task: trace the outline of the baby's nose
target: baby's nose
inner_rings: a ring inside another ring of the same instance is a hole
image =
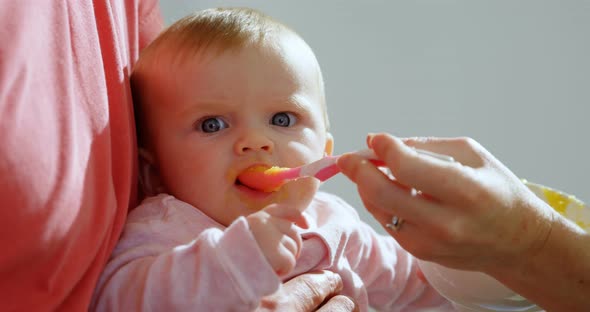
[[[263,151],[272,153],[274,146],[273,141],[261,131],[257,131],[251,130],[252,131],[245,132],[236,143],[235,148],[235,152],[238,154],[242,154],[250,152]]]

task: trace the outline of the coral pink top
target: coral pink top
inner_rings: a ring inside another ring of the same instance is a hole
[[[261,252],[244,218],[240,217],[227,228],[222,226],[196,208],[169,195],[161,194],[146,200],[130,214],[121,239],[99,281],[90,311],[213,311],[252,311],[257,307],[261,298],[278,290],[281,282]],[[301,252],[291,276],[322,269],[334,271],[342,277],[344,288],[342,294],[352,297],[362,311],[367,311],[369,305],[381,311],[415,311],[426,308],[433,308],[438,312],[452,310],[451,305],[417,274],[417,261],[388,235],[379,235],[359,218],[355,210],[336,196],[320,192],[304,213],[309,229],[301,230],[303,241]]]
[[[94,286],[121,232],[130,205],[136,204],[136,153],[133,114],[128,78],[131,67],[138,57],[139,50],[159,32],[162,24],[157,1],[75,0],[53,1],[20,0],[0,2],[0,244],[0,311],[82,311],[87,309]]]

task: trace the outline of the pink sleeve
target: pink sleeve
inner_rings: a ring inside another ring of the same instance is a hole
[[[83,311],[87,309],[96,282],[121,232],[129,207],[136,205],[136,150],[133,114],[128,78],[130,68],[136,60],[140,47],[150,40],[161,26],[157,0],[142,1],[138,0],[52,1],[20,0],[16,1],[0,1],[0,217],[0,273],[0,309],[11,311]]]
[[[257,307],[261,298],[276,291],[280,285],[280,280],[266,261],[251,233],[244,218],[239,218],[224,231],[212,227],[206,230],[190,243],[177,245],[177,241],[173,239],[175,227],[190,226],[190,224],[170,224],[160,227],[158,221],[134,226],[133,230],[125,232],[114,257],[107,266],[97,289],[91,310],[102,311],[186,311],[198,309],[204,311],[251,311]],[[162,237],[161,232],[167,234]]]
[[[400,246],[391,236],[378,234],[368,225],[361,221],[355,209],[336,196],[324,193],[318,197],[325,207],[324,215],[317,218],[331,220],[322,227],[328,230],[335,222],[340,234],[336,236],[338,243],[327,243],[334,246],[332,255],[341,255],[346,258],[351,268],[360,278],[366,288],[369,306],[381,311],[414,311],[424,308],[436,308],[436,311],[452,311],[450,303],[430,286],[418,273],[418,267],[417,260]],[[329,237],[334,235],[327,234],[323,237]]]
[[[380,311],[414,311],[426,308],[436,308],[436,311],[453,311],[450,303],[435,290],[423,277],[418,275],[419,268],[416,259],[389,236],[379,235],[365,223],[360,223],[360,227],[357,233],[352,235],[350,245],[352,249],[348,254],[353,268],[365,283],[370,305]]]

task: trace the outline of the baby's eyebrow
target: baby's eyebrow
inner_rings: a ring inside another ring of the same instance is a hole
[[[218,111],[223,108],[227,106],[227,99],[195,99],[188,104],[184,109],[179,110],[179,114],[185,115],[196,112],[211,111]]]
[[[313,105],[312,105],[311,101],[304,96],[297,95],[293,95],[283,101],[284,104],[294,107],[291,109],[295,110],[302,111],[312,111],[312,109]]]

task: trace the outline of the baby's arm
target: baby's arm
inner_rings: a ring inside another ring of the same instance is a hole
[[[281,205],[271,205],[263,210],[250,215],[246,218],[250,229],[260,249],[271,266],[279,276],[284,276],[292,271],[300,252],[302,244],[302,239],[294,224],[301,216],[297,211],[290,212],[288,207]]]
[[[94,295],[91,310],[107,311],[182,311],[198,309],[205,311],[222,310],[243,311],[251,311],[257,306],[261,298],[274,292],[280,287],[280,281],[272,268],[267,264],[265,256],[261,252],[245,218],[239,218],[224,231],[214,228],[210,228],[202,232],[196,239],[185,244],[179,244],[172,232],[179,231],[192,225],[166,222],[171,218],[167,215],[160,219],[128,225],[113,257],[106,267]],[[184,220],[178,216],[175,220]]]
[[[346,253],[349,257],[351,264],[356,273],[360,276],[366,286],[370,305],[380,311],[417,311],[427,308],[436,308],[436,311],[451,311],[453,306],[435,290],[424,278],[420,271],[416,258],[406,251],[388,235],[379,235],[369,226],[359,220],[358,229],[351,237],[350,251]]]
[[[337,226],[345,228],[347,234],[342,237],[348,241],[340,244],[345,248],[343,254],[347,259],[351,267],[358,275],[365,285],[370,305],[380,311],[417,311],[424,308],[432,308],[436,307],[436,311],[446,311],[451,308],[450,304],[427,283],[425,279],[421,276],[416,259],[406,251],[389,235],[380,235],[368,225],[361,221],[356,210],[339,198],[333,195],[325,195],[324,203],[329,206],[328,211],[332,211],[330,216],[331,222],[338,222]]]
[[[252,233],[260,248],[265,257],[277,274],[283,277],[292,271],[294,267],[302,246],[302,239],[297,229],[296,225],[306,227],[304,218],[302,214],[309,206],[313,198],[316,193],[319,182],[313,178],[304,178],[290,183],[299,192],[290,196],[286,196],[277,203],[268,206],[260,211],[248,216],[247,220]]]

